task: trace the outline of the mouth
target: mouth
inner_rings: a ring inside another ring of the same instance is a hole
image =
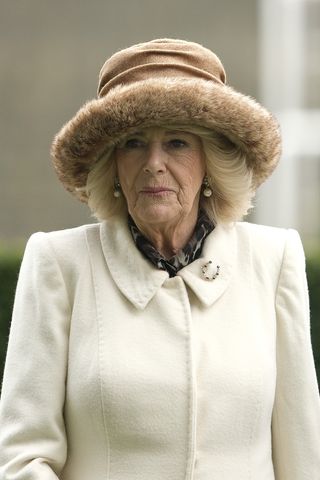
[[[173,191],[172,189],[165,187],[146,187],[142,189],[141,188],[140,193],[153,195],[162,194],[172,193]]]

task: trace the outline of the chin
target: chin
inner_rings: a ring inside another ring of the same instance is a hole
[[[161,223],[170,222],[175,218],[180,219],[181,217],[181,211],[177,211],[177,209],[174,209],[170,206],[159,205],[157,206],[149,206],[145,207],[142,211],[140,211],[138,215],[134,214],[133,217],[138,219],[140,223],[151,224],[157,224]]]

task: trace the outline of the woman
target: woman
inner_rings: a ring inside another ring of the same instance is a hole
[[[52,146],[53,165],[66,188],[88,204],[101,223],[58,232],[34,234],[28,242],[18,284],[4,377],[0,422],[1,480],[103,480],[213,480],[317,480],[320,474],[320,406],[310,340],[307,291],[302,245],[296,231],[252,225],[239,221],[248,211],[256,188],[272,173],[280,156],[280,138],[277,123],[267,111],[251,99],[226,86],[223,65],[212,52],[195,43],[167,39],[138,44],[113,55],[101,69],[97,99],[87,103],[57,135]]]

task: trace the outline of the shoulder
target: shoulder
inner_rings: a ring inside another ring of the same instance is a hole
[[[24,256],[24,260],[29,259],[34,263],[49,262],[54,262],[58,264],[61,270],[78,270],[84,266],[88,257],[87,238],[90,231],[99,240],[100,224],[92,224],[90,225],[83,225],[78,227],[56,231],[46,232],[39,232],[32,234],[27,243]]]
[[[239,222],[234,225],[237,239],[238,253],[245,256],[250,256],[252,263],[259,266],[266,265],[271,268],[273,264],[276,269],[280,268],[289,262],[298,261],[304,264],[304,253],[299,233],[293,229],[280,228],[254,224],[243,222]]]
[[[301,244],[299,233],[295,230],[290,228],[289,229],[255,224],[246,222],[235,222],[235,228],[237,235],[238,242],[249,242],[252,248],[257,247],[264,247],[266,251],[281,251],[283,252],[287,244]]]
[[[237,234],[238,238],[245,238],[257,241],[266,242],[270,242],[278,244],[281,242],[285,241],[288,229],[268,226],[245,222],[236,222],[235,227]]]
[[[45,248],[46,244],[54,250],[61,251],[68,251],[82,248],[86,241],[87,233],[90,231],[96,231],[99,236],[100,224],[90,224],[73,228],[48,232],[37,232],[31,235],[27,243],[27,248],[29,247]]]

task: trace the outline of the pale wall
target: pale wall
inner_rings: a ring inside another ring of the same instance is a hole
[[[87,208],[76,201],[60,186],[50,165],[49,150],[52,137],[86,100],[95,97],[98,70],[106,58],[115,51],[131,44],[159,37],[178,37],[204,43],[221,57],[226,68],[230,84],[240,90],[253,96],[257,96],[257,55],[256,8],[255,0],[216,0],[185,1],[181,0],[108,1],[50,0],[6,0],[1,2],[0,25],[0,81],[1,103],[0,124],[1,164],[0,185],[1,199],[0,222],[0,239],[26,238],[34,231],[45,231],[64,228],[92,221]]]

